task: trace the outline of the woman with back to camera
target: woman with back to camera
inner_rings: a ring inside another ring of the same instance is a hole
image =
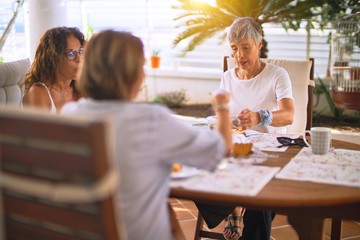
[[[236,63],[235,67],[230,69],[223,74],[221,79],[220,88],[230,93],[230,99],[229,103],[231,116],[237,116],[239,124],[242,129],[253,129],[261,132],[278,133],[286,133],[286,126],[292,124],[294,115],[294,107],[291,84],[289,76],[285,69],[261,61],[260,56],[260,51],[262,47],[262,28],[255,20],[249,17],[235,19],[230,27],[227,35],[233,57]],[[216,227],[224,218],[228,217],[228,221],[223,232],[226,239],[239,239],[240,235],[240,229],[241,213],[240,208],[228,207],[223,207],[201,204],[196,205],[210,228]],[[266,240],[270,239],[271,227],[271,223],[275,215],[272,211],[262,211],[246,210],[244,214],[244,228],[242,232],[242,240]]]
[[[83,49],[85,42],[84,35],[80,32],[78,28],[64,27],[56,27],[46,31],[41,38],[35,54],[34,60],[24,80],[25,92],[23,99],[23,103],[25,107],[36,107],[45,109],[52,113],[57,113],[66,102],[78,100],[80,96],[75,87],[75,81],[80,67],[81,57],[84,51]]]
[[[230,96],[224,91],[217,91],[212,98],[212,104],[218,118],[218,131],[213,131],[195,128],[181,122],[172,116],[172,112],[164,106],[154,104],[138,103],[133,102],[140,90],[145,76],[143,67],[145,62],[142,40],[129,33],[107,30],[94,35],[87,45],[82,69],[79,81],[79,89],[86,98],[79,101],[66,104],[62,111],[62,115],[85,115],[97,118],[106,118],[111,120],[112,128],[110,139],[111,143],[114,147],[114,166],[119,170],[121,180],[118,198],[129,240],[147,239],[152,240],[156,239],[165,240],[173,239],[171,232],[167,201],[170,189],[170,176],[172,165],[178,163],[210,170],[214,170],[221,159],[230,152],[231,144],[231,124],[227,105]]]

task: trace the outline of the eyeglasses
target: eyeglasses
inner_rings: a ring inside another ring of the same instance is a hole
[[[284,137],[277,137],[278,142],[283,145],[278,146],[278,148],[285,146],[297,145],[298,146],[303,147],[307,147],[307,146],[303,139],[301,138],[296,138],[292,139],[294,138]]]
[[[78,55],[81,56],[84,54],[84,49],[82,48],[78,48],[80,49],[73,49],[69,51],[64,53],[67,60],[72,61],[76,59]]]

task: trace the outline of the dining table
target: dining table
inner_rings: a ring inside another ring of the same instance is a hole
[[[197,189],[193,189],[180,186],[172,186],[170,192],[170,197],[194,201],[208,204],[228,206],[241,206],[247,209],[260,210],[270,210],[280,214],[287,215],[288,221],[296,231],[300,240],[318,240],[323,239],[323,225],[325,218],[332,218],[334,222],[338,222],[342,219],[349,219],[360,220],[360,187],[309,181],[303,181],[278,178],[274,176],[257,194],[252,196],[226,192]],[[302,148],[298,146],[291,146],[282,152],[263,151],[268,155],[267,160],[257,165],[263,166],[276,167],[282,169],[299,153]],[[332,147],[336,149],[347,149],[360,151],[360,144],[337,140],[332,140]],[[359,176],[360,169],[357,169],[357,176]],[[339,235],[339,233],[332,233],[335,235]]]

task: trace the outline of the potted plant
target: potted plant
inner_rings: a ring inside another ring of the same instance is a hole
[[[159,55],[160,51],[158,50],[153,50],[152,54],[150,58],[150,60],[151,68],[152,68],[156,69],[160,67],[160,63],[161,57]]]
[[[188,100],[185,89],[180,89],[180,90],[164,92],[161,93],[156,96],[153,101],[155,103],[159,103],[171,108],[178,108],[184,103]]]

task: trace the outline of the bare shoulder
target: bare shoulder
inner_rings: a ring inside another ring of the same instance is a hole
[[[33,84],[29,89],[27,93],[25,94],[23,98],[23,102],[24,106],[29,106],[45,108],[50,110],[51,108],[51,102],[47,91],[45,87],[45,86],[38,84]]]

